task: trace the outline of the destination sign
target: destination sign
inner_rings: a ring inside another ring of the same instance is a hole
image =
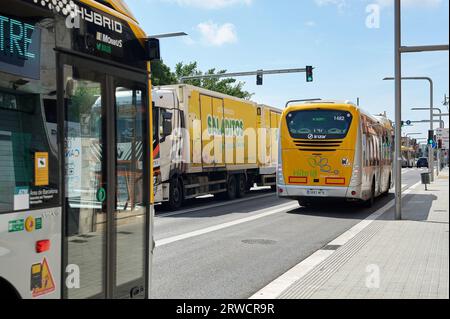
[[[39,80],[40,76],[40,50],[41,34],[40,29],[31,23],[0,14],[0,71],[27,78]]]

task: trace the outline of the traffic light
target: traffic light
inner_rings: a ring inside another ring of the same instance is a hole
[[[262,86],[263,84],[263,73],[258,73],[257,76],[257,84],[258,86]]]
[[[434,136],[434,130],[429,130],[428,139],[428,143],[429,145],[433,145],[435,141]]]
[[[442,139],[439,139],[438,142],[438,149],[443,149],[443,143]]]
[[[306,80],[309,84],[309,82],[313,82],[314,78],[313,77],[313,67],[311,66],[306,66]]]

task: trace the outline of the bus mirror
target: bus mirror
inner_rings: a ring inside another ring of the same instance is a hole
[[[66,92],[65,93],[67,97],[71,97],[74,96],[78,86],[78,81],[77,81],[73,79],[68,79],[70,80],[67,80],[66,88]]]
[[[146,43],[147,45],[146,51],[147,55],[147,60],[151,62],[158,61],[162,60],[161,59],[160,50],[160,44],[159,39],[153,38],[149,38]]]

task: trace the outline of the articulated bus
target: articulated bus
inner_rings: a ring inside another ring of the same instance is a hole
[[[148,39],[122,0],[1,0],[0,15],[0,295],[27,299],[141,298],[148,298],[153,248],[153,162],[151,157],[152,123],[150,61],[159,56],[157,41]]]
[[[356,202],[364,202],[369,206],[373,205],[374,199],[383,194],[387,194],[392,187],[393,167],[393,128],[392,124],[385,115],[373,116],[367,113],[357,106],[349,102],[340,102],[316,100],[307,102],[295,101],[289,103],[282,116],[280,132],[280,153],[277,177],[278,191],[279,196],[298,200],[301,206],[307,206],[326,200],[342,200]]]

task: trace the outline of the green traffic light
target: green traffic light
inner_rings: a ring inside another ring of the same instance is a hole
[[[312,82],[314,81],[313,74],[313,67],[311,66],[307,66],[306,69],[306,79],[308,83]]]

